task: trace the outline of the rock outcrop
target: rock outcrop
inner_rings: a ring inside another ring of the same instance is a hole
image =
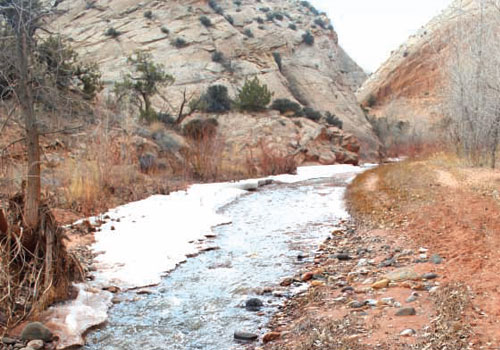
[[[296,0],[229,1],[225,0],[211,1],[189,0],[156,1],[150,0],[139,2],[132,0],[67,0],[59,3],[56,9],[58,13],[51,23],[53,29],[70,38],[74,47],[84,59],[98,63],[103,73],[103,78],[108,88],[128,69],[126,58],[136,50],[145,50],[152,54],[156,62],[164,64],[166,70],[176,78],[175,83],[162,92],[163,98],[156,99],[155,104],[158,110],[177,115],[185,92],[187,96],[200,96],[211,84],[222,84],[228,87],[231,97],[235,95],[246,79],[256,76],[274,92],[274,98],[287,98],[323,112],[331,112],[342,120],[346,131],[354,135],[362,143],[361,155],[365,157],[374,156],[377,151],[378,142],[357,101],[354,92],[366,78],[365,72],[338,46],[337,35],[326,16]],[[303,42],[303,36],[308,30],[314,37],[313,46]],[[217,51],[223,54],[223,59],[215,63],[211,56]],[[201,20],[202,15],[206,17],[204,25]],[[109,28],[114,30],[110,36]]]
[[[440,120],[443,115],[443,99],[449,75],[449,68],[453,63],[452,56],[456,54],[456,49],[460,49],[460,42],[464,39],[459,37],[456,25],[459,21],[463,22],[477,19],[479,6],[479,0],[455,0],[450,6],[424,26],[397,49],[392,52],[388,60],[383,63],[381,67],[366,80],[356,94],[360,103],[364,106],[371,109],[370,113],[376,116],[392,116],[412,122],[421,121],[433,123]]]

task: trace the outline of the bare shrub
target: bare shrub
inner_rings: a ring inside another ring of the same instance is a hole
[[[127,136],[118,137],[103,125],[98,125],[88,137],[87,146],[79,161],[69,160],[63,166],[63,177],[67,181],[64,187],[65,205],[86,215],[92,215],[107,210],[111,206],[110,197],[121,189],[127,188],[127,191],[134,191],[136,180],[138,176],[138,169],[137,165],[138,155]]]
[[[297,163],[293,155],[285,154],[276,150],[274,150],[263,140],[261,140],[258,146],[258,155],[255,157],[252,150],[248,156],[247,163],[250,173],[254,172],[260,175],[295,174],[297,169]]]
[[[452,51],[452,59],[449,71],[449,86],[445,93],[446,107],[445,112],[448,118],[448,127],[450,139],[455,146],[458,154],[466,158],[471,164],[476,166],[489,165],[495,169],[500,138],[500,100],[498,96],[500,89],[500,49],[499,40],[500,8],[491,2],[481,1],[478,9],[472,9],[470,13],[461,14],[465,19],[456,22],[452,31],[457,41],[451,43]]]
[[[217,123],[215,119],[200,120],[196,119],[188,123],[184,128],[184,133],[188,140],[190,148],[180,151],[184,158],[186,175],[194,179],[204,181],[214,181],[219,179],[221,175],[220,170],[221,166],[224,143],[217,131]]]
[[[23,235],[22,229],[23,211],[25,196],[20,193],[9,199],[6,218],[0,210],[3,223],[0,233],[0,289],[5,292],[0,296],[0,311],[6,318],[5,328],[12,328],[32,315],[36,315],[54,302],[63,300],[68,298],[68,293],[72,281],[81,281],[84,276],[82,268],[74,256],[67,252],[62,242],[64,235],[62,230],[57,224],[48,206],[42,202],[40,206],[39,226],[37,235]]]

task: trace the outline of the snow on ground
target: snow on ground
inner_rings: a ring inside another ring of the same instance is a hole
[[[196,243],[212,233],[211,228],[232,221],[216,213],[219,209],[250,190],[255,189],[267,179],[250,179],[245,181],[192,185],[185,191],[180,191],[167,195],[157,195],[116,208],[102,215],[108,215],[112,220],[101,226],[101,231],[96,233],[93,251],[102,253],[96,258],[96,282],[102,285],[113,285],[125,289],[158,284],[162,275],[171,270],[186,259],[186,255],[196,253],[199,249]],[[334,165],[330,166],[321,166],[299,167],[296,175],[280,175],[266,178],[285,183],[294,183],[312,179],[330,177],[338,174],[359,172],[361,168],[348,165]]]
[[[363,172],[364,168],[347,165],[333,165],[331,166],[319,166],[299,167],[296,175],[281,175],[260,179],[253,179],[236,182],[191,185],[186,191],[180,191],[167,195],[155,195],[141,201],[134,202],[118,207],[90,220],[96,221],[108,216],[107,222],[100,227],[100,231],[95,233],[95,243],[92,247],[93,252],[100,253],[95,260],[95,280],[90,284],[96,291],[107,286],[117,286],[123,290],[158,284],[162,276],[173,269],[180,263],[186,260],[186,256],[200,251],[200,244],[207,235],[212,235],[212,227],[231,222],[231,218],[227,218],[217,213],[219,209],[233,201],[250,190],[254,190],[272,180],[284,183],[295,183],[318,178],[330,177],[341,174],[352,174]],[[87,291],[76,300],[51,309],[46,318],[57,315],[53,328],[58,330],[61,343],[67,346],[74,339],[80,340],[79,336],[85,331],[79,326],[82,318],[84,324],[95,324],[103,322],[102,315],[110,306],[109,302],[91,302],[94,298]],[[93,315],[98,317],[91,321]]]

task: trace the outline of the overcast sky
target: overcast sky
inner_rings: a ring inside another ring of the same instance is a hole
[[[391,51],[399,47],[407,38],[450,4],[453,0],[309,0],[317,9],[327,12],[339,37],[339,43],[358,64],[368,72],[374,72],[382,62],[388,58]]]

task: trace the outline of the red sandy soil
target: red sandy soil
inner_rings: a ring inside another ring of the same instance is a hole
[[[463,168],[426,160],[398,165],[390,165],[381,171],[377,169],[366,174],[352,185],[348,192],[348,200],[356,219],[355,230],[346,225],[342,230],[335,231],[311,264],[305,267],[303,272],[314,271],[317,275],[309,282],[312,286],[305,295],[290,300],[272,322],[271,327],[278,339],[263,345],[265,349],[452,349],[500,349],[500,171]],[[408,269],[416,274],[416,280],[397,281],[382,289],[373,289],[371,282],[382,280],[389,271]],[[381,298],[392,297],[404,307],[415,307],[416,316],[394,316],[398,305],[383,305]],[[437,254],[444,260],[441,264],[416,262],[423,247],[427,249],[427,257]],[[350,307],[350,301],[364,301],[368,299],[379,300],[378,306]],[[349,253],[353,260],[339,261],[333,255],[342,251]],[[394,256],[396,266],[378,267],[379,262]],[[409,327],[417,332],[414,336],[404,337],[399,334]],[[436,273],[438,278],[431,280],[421,279],[422,273]],[[419,294],[416,301],[409,303],[405,301],[413,291]],[[372,262],[362,267],[357,266],[362,258]],[[369,248],[369,253],[358,254],[357,248]],[[352,286],[354,291],[342,292],[344,285]],[[400,254],[406,250],[412,250],[412,254]]]

